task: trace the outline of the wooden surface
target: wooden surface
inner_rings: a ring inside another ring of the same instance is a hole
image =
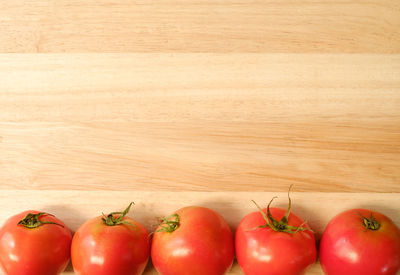
[[[63,219],[74,230],[87,219],[100,213],[120,209],[132,200],[137,202],[133,215],[150,229],[157,223],[157,218],[189,204],[205,205],[222,213],[234,229],[243,216],[254,209],[250,199],[267,202],[276,192],[285,192],[294,183],[294,210],[311,224],[319,236],[329,219],[338,212],[353,207],[366,207],[381,211],[400,223],[400,2],[396,0],[355,0],[345,1],[301,0],[297,1],[191,0],[128,1],[122,0],[15,0],[0,2],[0,224],[9,216],[30,207],[51,212]],[[322,274],[318,263],[307,274]],[[230,274],[242,274],[236,264]],[[156,274],[150,266],[146,275]],[[277,204],[285,205],[286,199],[280,199]],[[66,274],[73,274],[70,267]]]
[[[1,188],[27,189],[142,190],[168,190],[285,191],[291,183],[300,191],[325,191],[400,192],[400,55],[330,55],[256,54],[80,54],[12,55],[0,55],[0,170]]]
[[[264,208],[274,195],[278,197],[272,206],[287,208],[287,194],[276,192],[193,192],[129,191],[54,191],[8,190],[0,193],[0,225],[12,213],[18,213],[28,209],[44,211],[55,215],[66,223],[73,232],[87,220],[105,213],[123,210],[132,201],[136,202],[129,215],[143,224],[152,232],[159,223],[159,218],[172,214],[179,208],[190,205],[198,205],[210,208],[221,214],[234,231],[242,218],[247,214],[257,210],[251,200],[253,199]],[[328,221],[337,214],[347,209],[359,207],[373,209],[384,213],[393,219],[396,224],[400,226],[400,219],[399,198],[398,194],[382,193],[378,194],[360,193],[335,193],[291,192],[293,206],[292,211],[307,221],[319,239]],[[307,274],[316,275],[321,273],[320,267],[318,263]],[[235,265],[230,275],[241,274],[239,267]],[[156,274],[150,267],[145,275]]]
[[[0,2],[0,30],[3,34],[0,39],[0,52],[7,52],[281,52],[377,53],[400,53],[400,4],[398,0],[339,0],[335,1],[319,0],[175,0],[138,0],[134,1],[122,0],[14,0]]]

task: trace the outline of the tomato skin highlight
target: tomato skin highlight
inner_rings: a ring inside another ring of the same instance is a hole
[[[320,245],[320,261],[325,274],[330,275],[348,274],[357,275],[395,275],[400,269],[400,231],[392,221],[384,215],[378,212],[365,209],[352,209],[339,214],[330,221],[323,234]],[[376,230],[366,229],[362,216],[369,218],[372,213],[373,218],[380,223],[380,227]]]
[[[123,224],[108,227],[99,216],[83,224],[78,230],[73,237],[71,251],[72,251],[71,258],[74,270],[77,275],[138,275],[142,274],[147,264],[149,258],[150,250],[149,234],[146,228],[140,223],[128,217],[122,218],[133,225]]]
[[[232,265],[234,254],[233,235],[228,225],[222,216],[210,209],[204,207],[190,206],[178,210],[174,213],[178,214],[180,221],[179,227],[173,232],[157,232],[153,235],[151,253],[153,264],[157,271],[162,275],[221,275],[226,273]]]
[[[52,224],[43,224],[36,228],[27,228],[21,225],[16,225],[29,213],[36,214],[40,211],[29,210],[21,213],[9,218],[0,230],[0,264],[7,275],[57,275],[64,271],[70,259],[70,248],[72,236],[70,231],[63,222],[51,215],[44,215],[39,220],[54,222],[63,226]]]
[[[240,266],[245,275],[294,275],[303,274],[315,263],[317,254],[314,234],[310,230],[301,231],[294,233],[278,232],[273,230],[269,227],[259,228],[255,228],[266,224],[265,220],[258,210],[249,214],[242,219],[237,229],[235,238],[236,254],[237,259]],[[309,227],[306,225],[302,225],[303,220],[291,212],[288,219],[288,225],[299,227],[297,226]],[[271,207],[270,210],[273,217],[278,220],[285,216],[286,210],[284,209]],[[266,209],[262,209],[264,213],[267,213]]]

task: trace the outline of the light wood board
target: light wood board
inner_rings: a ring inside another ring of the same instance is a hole
[[[281,52],[380,53],[400,53],[400,4],[398,0],[338,0],[334,1],[320,0],[301,0],[297,1],[283,0],[168,0],[138,0],[134,1],[120,0],[33,0],[15,0],[11,1],[0,1],[0,32],[4,35],[0,36],[0,52]]]
[[[0,189],[119,190],[286,191],[291,183],[300,191],[400,192],[400,55],[366,55],[240,54],[2,54],[0,60]]]
[[[396,0],[340,0],[336,1],[314,0],[284,1],[270,0],[162,0],[158,1],[92,0],[14,0],[0,2],[0,222],[12,214],[32,207],[52,212],[67,222],[74,230],[87,219],[100,213],[124,208],[132,200],[137,202],[132,214],[150,229],[157,223],[157,218],[189,204],[205,205],[222,213],[233,229],[245,214],[255,209],[249,199],[265,203],[277,192],[285,192],[294,183],[294,210],[311,224],[319,236],[327,222],[336,213],[351,207],[368,207],[387,213],[399,226],[400,170],[400,2]],[[323,274],[318,264],[307,274]],[[279,193],[281,198],[276,204],[285,206],[285,193]],[[242,274],[236,264],[230,274]],[[147,275],[155,272],[150,266]]]
[[[105,213],[123,210],[132,200],[136,203],[129,216],[143,223],[152,232],[159,223],[159,218],[171,214],[178,209],[190,205],[196,205],[208,207],[220,213],[234,230],[242,218],[250,212],[257,211],[251,200],[253,199],[263,207],[275,196],[279,196],[272,206],[287,208],[287,194],[276,192],[187,192],[111,191],[39,191],[9,190],[0,192],[0,225],[12,213],[18,213],[28,209],[43,211],[54,214],[68,225],[73,232],[87,220]],[[317,239],[319,239],[328,221],[337,214],[345,210],[353,208],[367,208],[382,212],[393,219],[396,224],[400,226],[400,212],[399,195],[386,193],[375,194],[369,193],[338,193],[292,192],[291,196],[293,205],[292,211],[307,221],[316,233]],[[320,266],[316,264],[308,274],[321,274]],[[240,270],[236,265],[231,274],[241,274]],[[156,274],[150,267],[147,274]]]

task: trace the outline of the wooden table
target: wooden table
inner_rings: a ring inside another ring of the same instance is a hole
[[[399,1],[254,1],[232,0],[219,1],[197,0],[184,1],[58,0],[0,1],[0,223],[12,214],[31,208],[48,211],[63,219],[74,231],[87,219],[104,212],[122,209],[132,200],[137,202],[132,215],[152,229],[160,216],[166,215],[183,206],[193,204],[204,205],[219,211],[234,229],[245,214],[255,210],[250,200],[266,203],[274,194],[281,197],[277,205],[285,206],[288,187],[293,184],[294,211],[307,220],[319,236],[329,219],[342,210],[352,207],[366,207],[385,212],[400,226],[400,8]],[[322,274],[318,264],[307,274]],[[242,274],[236,265],[230,274]],[[151,267],[146,274],[155,274]]]

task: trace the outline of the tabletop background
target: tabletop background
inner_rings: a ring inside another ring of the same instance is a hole
[[[275,195],[282,197],[276,204],[285,206],[285,193],[293,183],[293,210],[309,222],[319,237],[330,218],[348,207],[368,207],[384,212],[400,224],[400,1],[321,1],[163,0],[157,1],[89,0],[83,1],[67,0],[0,1],[0,224],[12,214],[31,208],[46,210],[63,219],[74,231],[87,219],[103,212],[122,209],[132,200],[137,202],[132,215],[152,229],[160,217],[188,204],[204,205],[219,211],[234,229],[245,214],[254,210],[251,199],[266,203]],[[307,274],[322,274],[318,264]],[[236,265],[230,274],[242,274]],[[151,265],[146,274],[154,274]]]

